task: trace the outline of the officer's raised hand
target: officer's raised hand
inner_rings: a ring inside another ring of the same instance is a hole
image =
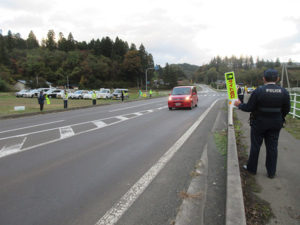
[[[241,103],[242,102],[238,99],[234,101],[234,106],[238,107]]]

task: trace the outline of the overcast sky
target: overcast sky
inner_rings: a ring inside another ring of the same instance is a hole
[[[70,0],[0,0],[0,28],[5,36],[10,29],[13,33],[20,33],[25,40],[32,29],[39,41],[47,36],[48,30],[53,29],[57,36],[60,31],[67,37],[69,32],[72,32],[74,39],[80,41],[87,41],[108,36],[113,39],[117,36],[129,43],[134,43],[138,46],[143,43],[147,51],[153,55],[155,63],[164,66],[166,62],[171,63],[187,63],[201,65],[208,62],[215,56],[244,56],[249,55],[275,61],[277,56],[282,61],[286,61],[290,58],[294,61],[300,62],[300,0],[156,0],[86,0],[82,1]]]

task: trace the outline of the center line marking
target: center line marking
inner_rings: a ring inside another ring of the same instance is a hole
[[[215,100],[212,104],[198,119],[175,143],[158,161],[158,162],[151,167],[121,198],[118,202],[114,204],[112,208],[105,213],[105,215],[94,225],[115,225],[122,216],[130,207],[135,201],[144,191],[152,181],[165,166],[190,136],[203,120],[218,100]]]

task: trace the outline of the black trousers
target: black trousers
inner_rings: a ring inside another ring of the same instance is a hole
[[[68,100],[64,100],[64,108],[68,108]]]
[[[92,102],[93,105],[96,105],[96,99],[93,99]]]
[[[40,104],[40,111],[43,111],[44,104]]]
[[[282,125],[282,121],[276,120],[271,123],[266,123],[262,121],[253,121],[251,127],[251,144],[250,153],[248,161],[247,168],[250,172],[255,173],[257,172],[258,159],[260,150],[263,140],[265,141],[266,151],[266,157],[265,164],[268,174],[272,176],[275,175],[276,171],[278,152],[278,143],[279,135]]]
[[[238,95],[238,99],[242,102],[240,103],[244,103],[244,95]]]

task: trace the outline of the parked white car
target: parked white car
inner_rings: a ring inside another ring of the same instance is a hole
[[[40,92],[36,89],[33,89],[25,93],[24,94],[23,96],[29,98],[37,97],[39,93]]]
[[[110,89],[101,89],[99,93],[99,98],[102,99],[100,98],[107,99],[111,99],[112,97],[112,95]]]
[[[83,99],[92,99],[92,97],[93,91],[89,91],[88,93],[83,94]]]
[[[28,91],[29,93],[29,90],[23,89],[24,90],[20,90],[20,91],[15,93],[16,97],[24,97],[24,96]]]
[[[128,89],[115,89],[113,93],[112,94],[112,98],[115,99],[120,99],[122,94],[122,90],[125,94],[124,98],[129,98],[128,91]]]

